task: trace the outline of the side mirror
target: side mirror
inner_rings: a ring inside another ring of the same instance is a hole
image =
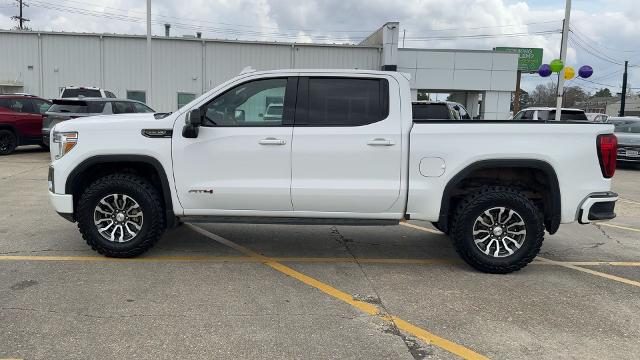
[[[235,110],[235,120],[238,121],[244,121],[245,119],[245,111],[243,110]]]
[[[202,124],[203,120],[203,115],[200,109],[198,108],[193,110],[192,110],[186,114],[185,120],[185,124],[182,133],[183,137],[188,138],[198,138],[199,128]]]
[[[265,116],[264,115],[263,113],[259,113],[258,116],[259,117],[261,118]]]

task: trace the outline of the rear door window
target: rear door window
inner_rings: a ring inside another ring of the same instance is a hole
[[[377,122],[386,118],[389,112],[388,101],[388,83],[386,79],[326,78],[308,78],[308,88],[307,111],[301,119],[296,115],[296,125],[319,126],[361,126]]]
[[[412,108],[413,110],[413,120],[450,120],[450,113],[449,109],[447,105],[443,103],[436,103],[434,104],[413,104]]]

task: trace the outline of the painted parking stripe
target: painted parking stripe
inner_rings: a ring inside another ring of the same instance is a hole
[[[621,229],[630,231],[639,232],[640,232],[640,229],[629,227],[613,223],[603,222],[598,222],[600,223],[596,223],[596,225],[609,227]]]
[[[587,273],[626,284],[634,286],[640,287],[640,282],[624,278],[617,276],[604,273],[590,269],[567,263],[559,262],[552,260],[544,258],[538,256],[536,259],[543,262],[548,264],[560,266],[571,269]],[[417,228],[421,231],[420,227],[413,226],[413,228]],[[425,229],[423,231],[432,229],[423,228]],[[640,231],[637,229],[633,229],[636,231]],[[606,223],[600,223],[604,225]]]
[[[101,256],[49,256],[17,255],[0,255],[0,261],[33,261],[104,262],[143,263],[182,262],[222,262],[245,263],[249,262],[260,263],[265,261],[255,257],[245,256],[159,256],[128,258],[112,258]],[[459,259],[452,259],[430,258],[426,259],[414,258],[364,258],[342,257],[269,257],[270,260],[281,262],[308,263],[358,263],[383,265],[387,264],[410,265],[455,265],[465,263]],[[530,265],[558,266],[562,264],[581,266],[605,266],[628,267],[640,267],[640,262],[630,261],[557,261],[551,263],[535,260]]]
[[[617,276],[609,274],[578,266],[555,261],[545,258],[537,257],[538,260],[571,269],[587,273],[604,278],[622,283],[633,286],[640,287],[640,282]]]
[[[398,328],[418,338],[427,343],[430,343],[465,359],[488,359],[488,358],[465,347],[440,337],[426,330],[416,326],[398,318],[386,314],[379,308],[376,305],[354,299],[353,296],[346,293],[318,280],[301,273],[273,259],[257,253],[243,246],[221,237],[191,224],[187,224],[190,228],[199,233],[221,243],[237,250],[248,256],[258,258],[268,266],[305,284],[315,288],[335,298],[353,306],[366,314],[378,316],[384,320],[393,322]]]

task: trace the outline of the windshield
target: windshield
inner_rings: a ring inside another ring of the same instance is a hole
[[[560,120],[582,120],[587,121],[588,119],[584,111],[574,110],[561,110],[561,116]],[[546,117],[540,114],[541,112],[539,110],[539,118],[542,120],[555,120],[556,113],[555,109],[548,112]]]
[[[640,133],[640,120],[614,120],[610,122],[614,125],[615,129],[613,130],[618,133]]]
[[[62,94],[60,98],[72,98],[81,96],[86,97],[102,97],[101,94],[100,90],[94,89],[65,89]]]

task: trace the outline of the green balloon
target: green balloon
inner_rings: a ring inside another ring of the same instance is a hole
[[[552,71],[553,72],[557,73],[561,71],[563,69],[564,65],[561,59],[555,59],[550,62],[550,67]]]

